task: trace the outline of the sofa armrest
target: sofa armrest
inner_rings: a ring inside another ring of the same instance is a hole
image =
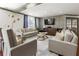
[[[52,39],[50,39],[49,42],[49,50],[50,50],[57,53],[64,55],[71,55],[69,56],[73,55],[76,55],[77,45],[69,42],[63,41]]]
[[[37,49],[37,40],[35,40],[30,42],[29,42],[25,44],[15,47],[11,49],[11,55],[14,56],[31,56],[36,55]]]
[[[49,41],[54,41],[59,42],[65,44],[72,45],[77,47],[77,44],[65,41],[63,41],[56,39],[49,39]]]

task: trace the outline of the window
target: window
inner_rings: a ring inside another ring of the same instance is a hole
[[[71,29],[77,34],[77,22],[78,18],[71,17],[67,17],[66,19],[67,23],[66,21],[66,26]]]
[[[71,28],[71,19],[67,19],[67,27],[70,28]]]
[[[28,17],[28,28],[35,28],[35,17],[29,16]]]

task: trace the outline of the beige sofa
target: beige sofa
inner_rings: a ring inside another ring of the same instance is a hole
[[[49,40],[49,46],[48,44],[49,48],[49,51],[62,55],[67,56],[75,56],[76,55],[77,47],[77,43],[73,42],[76,40],[71,40],[71,42],[66,41],[67,37],[66,36],[66,40],[64,36],[64,40],[61,40],[59,37],[55,36],[54,37],[50,37]],[[73,39],[76,39],[78,37],[74,36],[73,35]],[[70,39],[70,36],[69,37]]]

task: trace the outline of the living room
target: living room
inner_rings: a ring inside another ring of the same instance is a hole
[[[1,56],[61,56],[59,55],[64,56],[74,56],[79,55],[78,37],[79,33],[78,34],[79,27],[78,29],[79,23],[78,25],[79,19],[78,21],[79,17],[78,11],[79,5],[78,3],[66,3],[68,4],[64,3],[16,3],[12,5],[17,8],[13,8],[12,6],[9,6],[13,4],[7,4],[5,8],[4,5],[6,4],[0,4],[0,30],[1,34],[0,37],[1,35],[0,43],[1,41],[0,46],[0,52]]]

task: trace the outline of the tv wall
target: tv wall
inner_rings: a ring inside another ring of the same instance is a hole
[[[47,25],[55,25],[55,18],[50,18],[52,19],[44,19],[44,24]]]

